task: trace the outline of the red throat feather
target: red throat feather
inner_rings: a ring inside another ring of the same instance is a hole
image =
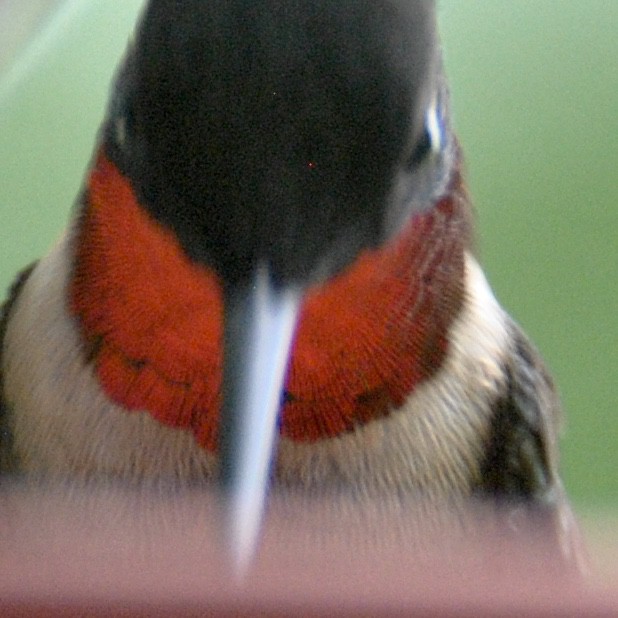
[[[189,261],[172,232],[158,223],[138,203],[130,183],[101,152],[89,177],[84,206],[76,231],[74,270],[69,290],[71,310],[78,318],[100,384],[110,398],[130,411],[146,410],[162,424],[192,430],[199,444],[210,450],[216,449],[222,366],[222,297],[218,278],[210,268]],[[456,173],[453,191],[428,211],[416,215],[387,247],[362,253],[353,265],[326,284],[310,290],[304,304],[292,354],[280,430],[282,435],[298,441],[311,441],[334,436],[389,413],[392,408],[400,406],[415,386],[437,372],[446,353],[448,328],[461,306],[463,295],[464,250],[468,243],[467,202]]]

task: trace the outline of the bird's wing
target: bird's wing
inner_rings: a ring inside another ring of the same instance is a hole
[[[36,262],[31,264],[17,275],[9,290],[8,296],[4,303],[0,306],[0,476],[12,470],[14,466],[12,455],[12,445],[11,432],[7,422],[8,411],[4,397],[3,378],[3,355],[5,335],[11,310],[25,283],[36,265]]]
[[[539,535],[539,541],[556,550],[557,561],[578,571],[585,570],[587,561],[577,522],[568,501],[558,473],[558,440],[562,417],[561,405],[552,379],[530,340],[516,323],[509,319],[508,327],[512,334],[512,347],[505,364],[507,379],[505,391],[496,404],[491,433],[477,493],[483,498],[492,498],[504,519],[505,530],[518,534]]]

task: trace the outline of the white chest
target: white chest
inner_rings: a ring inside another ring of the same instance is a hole
[[[127,412],[110,401],[98,385],[92,366],[84,358],[74,320],[69,316],[65,302],[70,244],[66,237],[35,268],[14,306],[6,336],[4,360],[5,394],[10,406],[14,446],[23,470],[41,475],[120,478],[138,482],[164,480],[187,482],[213,477],[216,465],[215,458],[197,445],[189,432],[162,426],[146,412]],[[504,384],[501,363],[508,345],[502,309],[497,304],[475,259],[468,256],[465,309],[452,326],[448,356],[442,369],[431,379],[417,387],[401,409],[345,435],[311,444],[299,444],[283,438],[279,445],[276,472],[282,483],[305,486],[346,485],[364,493],[376,490],[422,490],[442,494],[465,493],[478,473],[491,415],[491,406]]]

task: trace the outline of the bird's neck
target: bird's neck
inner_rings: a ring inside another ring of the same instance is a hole
[[[213,270],[189,261],[172,232],[158,223],[138,204],[130,183],[104,154],[100,153],[90,174],[75,237],[75,258],[69,294],[71,311],[77,316],[87,352],[106,395],[129,411],[145,410],[164,424],[193,431],[199,444],[211,450],[216,448],[222,369],[222,296],[219,281]],[[454,174],[451,192],[430,209],[415,216],[388,246],[361,254],[354,264],[328,283],[310,290],[302,309],[288,375],[280,428],[281,434],[297,441],[312,441],[336,435],[383,416],[402,405],[416,385],[436,374],[447,352],[449,327],[463,304],[464,251],[469,241],[468,207],[458,174]]]

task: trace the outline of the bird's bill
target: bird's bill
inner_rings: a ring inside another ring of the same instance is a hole
[[[250,285],[229,289],[225,295],[223,401],[219,438],[220,480],[224,496],[225,542],[235,570],[239,573],[244,572],[254,552],[258,539],[267,489],[270,463],[272,459],[287,366],[301,299],[300,289],[277,287],[270,278],[266,267],[258,269]]]

